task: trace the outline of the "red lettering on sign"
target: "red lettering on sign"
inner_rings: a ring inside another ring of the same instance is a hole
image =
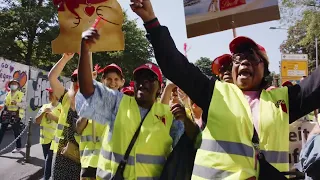
[[[220,0],[220,11],[236,7],[241,5],[246,4],[246,0]]]

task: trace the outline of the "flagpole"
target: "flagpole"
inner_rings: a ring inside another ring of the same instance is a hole
[[[232,21],[232,25],[233,37],[236,38],[237,37],[236,30],[235,23],[236,22]]]

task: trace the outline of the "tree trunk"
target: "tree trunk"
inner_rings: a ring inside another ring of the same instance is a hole
[[[35,39],[35,33],[36,33],[34,29],[33,29],[34,31],[30,35],[28,39],[27,52],[26,57],[25,55],[25,59],[26,65],[32,66],[31,65],[31,60],[33,52],[33,43]]]

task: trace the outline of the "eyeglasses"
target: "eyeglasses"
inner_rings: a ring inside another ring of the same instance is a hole
[[[78,78],[76,74],[75,76],[71,76],[71,81],[73,82],[77,82],[78,80]]]
[[[145,83],[153,83],[153,82],[158,80],[158,77],[154,75],[143,75],[139,76],[136,76],[134,81],[140,84]]]
[[[140,78],[136,78],[135,81],[136,83],[135,84],[151,83],[153,83],[153,82],[158,80],[158,77],[138,77]]]
[[[238,65],[239,64],[244,60],[248,60],[251,64],[255,66],[262,62],[263,62],[263,61],[256,52],[252,49],[249,50],[249,51],[242,53],[237,53],[233,55],[232,59],[234,64]]]

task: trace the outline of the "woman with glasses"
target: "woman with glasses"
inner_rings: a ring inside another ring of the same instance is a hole
[[[55,64],[49,73],[48,77],[50,82],[51,87],[56,97],[61,97],[62,103],[61,113],[59,117],[57,128],[56,128],[54,140],[52,141],[51,148],[53,150],[54,156],[53,154],[52,172],[51,174],[52,180],[80,180],[80,175],[81,167],[79,161],[66,156],[62,154],[66,149],[67,151],[67,144],[70,148],[72,146],[78,148],[78,143],[76,139],[77,135],[75,129],[75,124],[78,118],[77,113],[75,109],[75,96],[79,88],[77,79],[78,71],[77,69],[72,73],[71,78],[72,82],[68,90],[63,85],[58,79],[62,71],[65,66],[72,58],[74,54],[65,53],[61,59]],[[74,153],[79,153],[78,149],[74,149]]]
[[[232,62],[232,55],[228,54],[224,54],[216,58],[212,63],[211,70],[212,68],[212,73],[218,76],[220,80],[225,81],[223,82],[233,83],[232,74],[231,76]]]
[[[199,148],[196,155],[192,179],[258,179],[286,179],[279,171],[289,171],[288,155],[289,147],[289,124],[320,106],[320,69],[316,69],[313,73],[300,84],[289,87],[279,88],[269,91],[265,91],[266,78],[269,74],[269,60],[264,48],[256,43],[252,39],[245,37],[238,37],[231,41],[229,46],[232,56],[232,76],[234,84],[221,82],[214,77],[210,79],[204,75],[178,51],[170,34],[167,27],[161,26],[155,15],[150,1],[144,0],[131,0],[131,7],[134,12],[141,17],[149,34],[150,41],[154,49],[156,60],[165,76],[178,86],[199,106],[203,109],[203,120],[206,126],[198,138]]]

